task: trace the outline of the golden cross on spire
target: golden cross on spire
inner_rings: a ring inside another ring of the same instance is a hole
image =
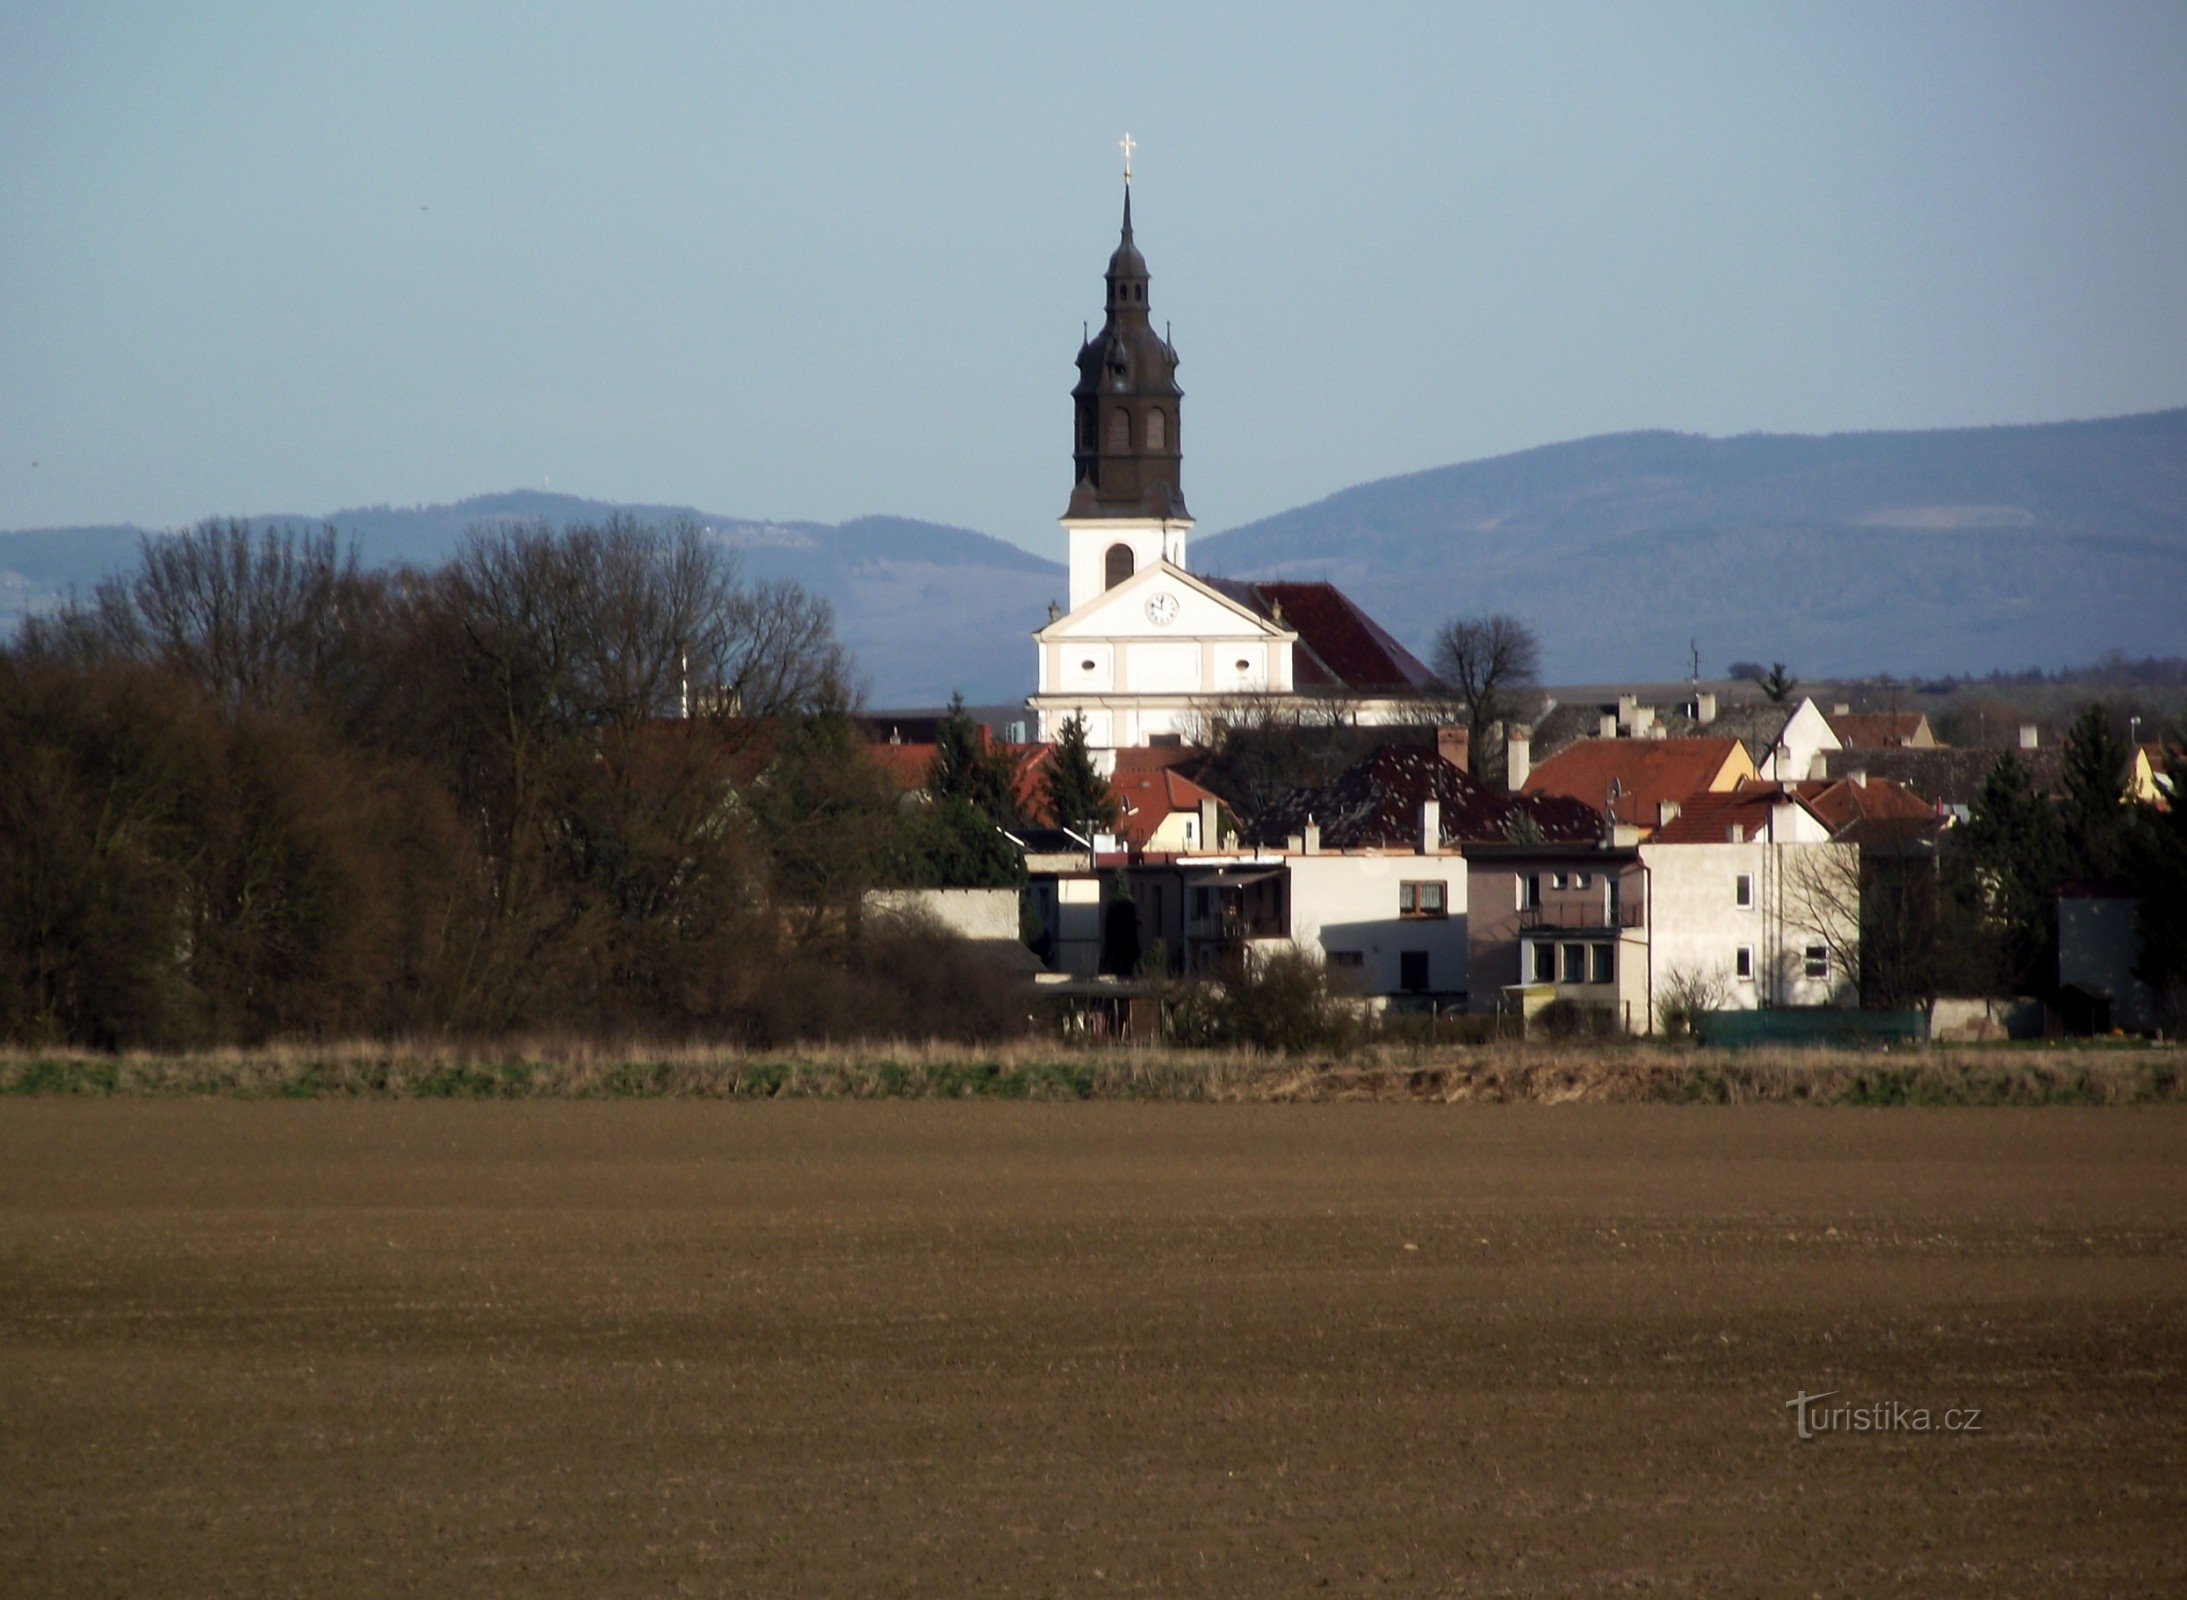
[[[1132,163],[1132,155],[1138,144],[1128,133],[1118,142],[1123,154],[1123,175],[1128,186],[1133,176]]]

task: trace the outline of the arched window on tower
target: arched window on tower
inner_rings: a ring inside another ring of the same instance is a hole
[[[1108,452],[1114,454],[1130,453],[1131,448],[1131,421],[1129,413],[1125,408],[1119,407],[1112,411],[1109,422],[1108,439]]]
[[[1150,451],[1161,451],[1167,448],[1165,413],[1159,409],[1152,409],[1147,415],[1145,428],[1146,440],[1146,448]]]
[[[1135,562],[1132,550],[1128,545],[1119,543],[1109,547],[1105,557],[1105,588],[1114,588],[1134,575]]]

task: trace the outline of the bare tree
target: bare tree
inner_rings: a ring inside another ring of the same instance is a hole
[[[1515,720],[1522,692],[1536,685],[1539,669],[1539,645],[1532,631],[1516,617],[1501,613],[1483,617],[1454,619],[1438,631],[1433,666],[1462,708],[1469,731],[1468,765],[1472,775],[1480,779],[1493,768],[1486,749],[1494,727]]]
[[[366,622],[383,600],[384,583],[359,572],[355,548],[341,549],[331,527],[312,534],[292,528],[269,528],[256,535],[244,521],[208,521],[189,531],[145,539],[136,573],[99,584],[89,605],[75,605],[26,626],[22,643],[31,655],[80,663],[123,660],[152,665],[197,683],[227,713],[304,705],[328,698],[355,675]]]
[[[1778,954],[1778,993],[1789,993],[1795,981],[1805,981],[1805,948],[1820,945],[1828,954],[1830,1004],[1856,993],[1861,972],[1862,886],[1860,847],[1847,841],[1779,847],[1782,924],[1791,939]]]

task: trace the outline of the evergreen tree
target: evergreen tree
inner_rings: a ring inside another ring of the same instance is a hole
[[[1996,763],[1975,801],[1965,831],[1966,857],[1978,883],[1990,925],[1997,931],[2003,970],[1999,975],[2009,987],[2021,991],[2049,989],[2055,977],[2056,895],[2068,867],[2068,846],[2055,808],[2035,791],[2029,768],[2009,750]]]
[[[1045,782],[1047,806],[1054,824],[1090,838],[1093,833],[1113,830],[1119,814],[1107,781],[1101,776],[1091,757],[1082,720],[1075,716],[1065,721],[1051,756]]]
[[[960,693],[953,695],[947,711],[937,728],[935,756],[927,788],[936,801],[958,801],[970,806],[998,828],[1014,828],[1025,821],[1016,797],[1014,764],[1006,751],[988,740],[984,729],[969,716]]]
[[[1768,700],[1773,703],[1781,704],[1789,702],[1800,681],[1788,672],[1785,662],[1775,662],[1765,677],[1758,680],[1759,686]]]
[[[2068,731],[2063,754],[2061,815],[2073,873],[2090,881],[2114,877],[2122,869],[2131,815],[2126,806],[2131,751],[2115,730],[2103,705],[2092,702],[2078,715]]]

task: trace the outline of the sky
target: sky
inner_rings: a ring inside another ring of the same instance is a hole
[[[1121,197],[1119,137],[1134,136],[1136,233],[1183,361],[1185,490],[1203,531],[1219,531],[1374,478],[1615,430],[1820,432],[2067,420],[2187,405],[2187,5],[2160,3],[1135,5],[349,4],[11,0],[0,7],[0,529],[125,522],[168,528],[209,516],[441,502],[522,486],[776,520],[895,514],[969,526],[1057,556],[1080,323],[1096,320]]]

